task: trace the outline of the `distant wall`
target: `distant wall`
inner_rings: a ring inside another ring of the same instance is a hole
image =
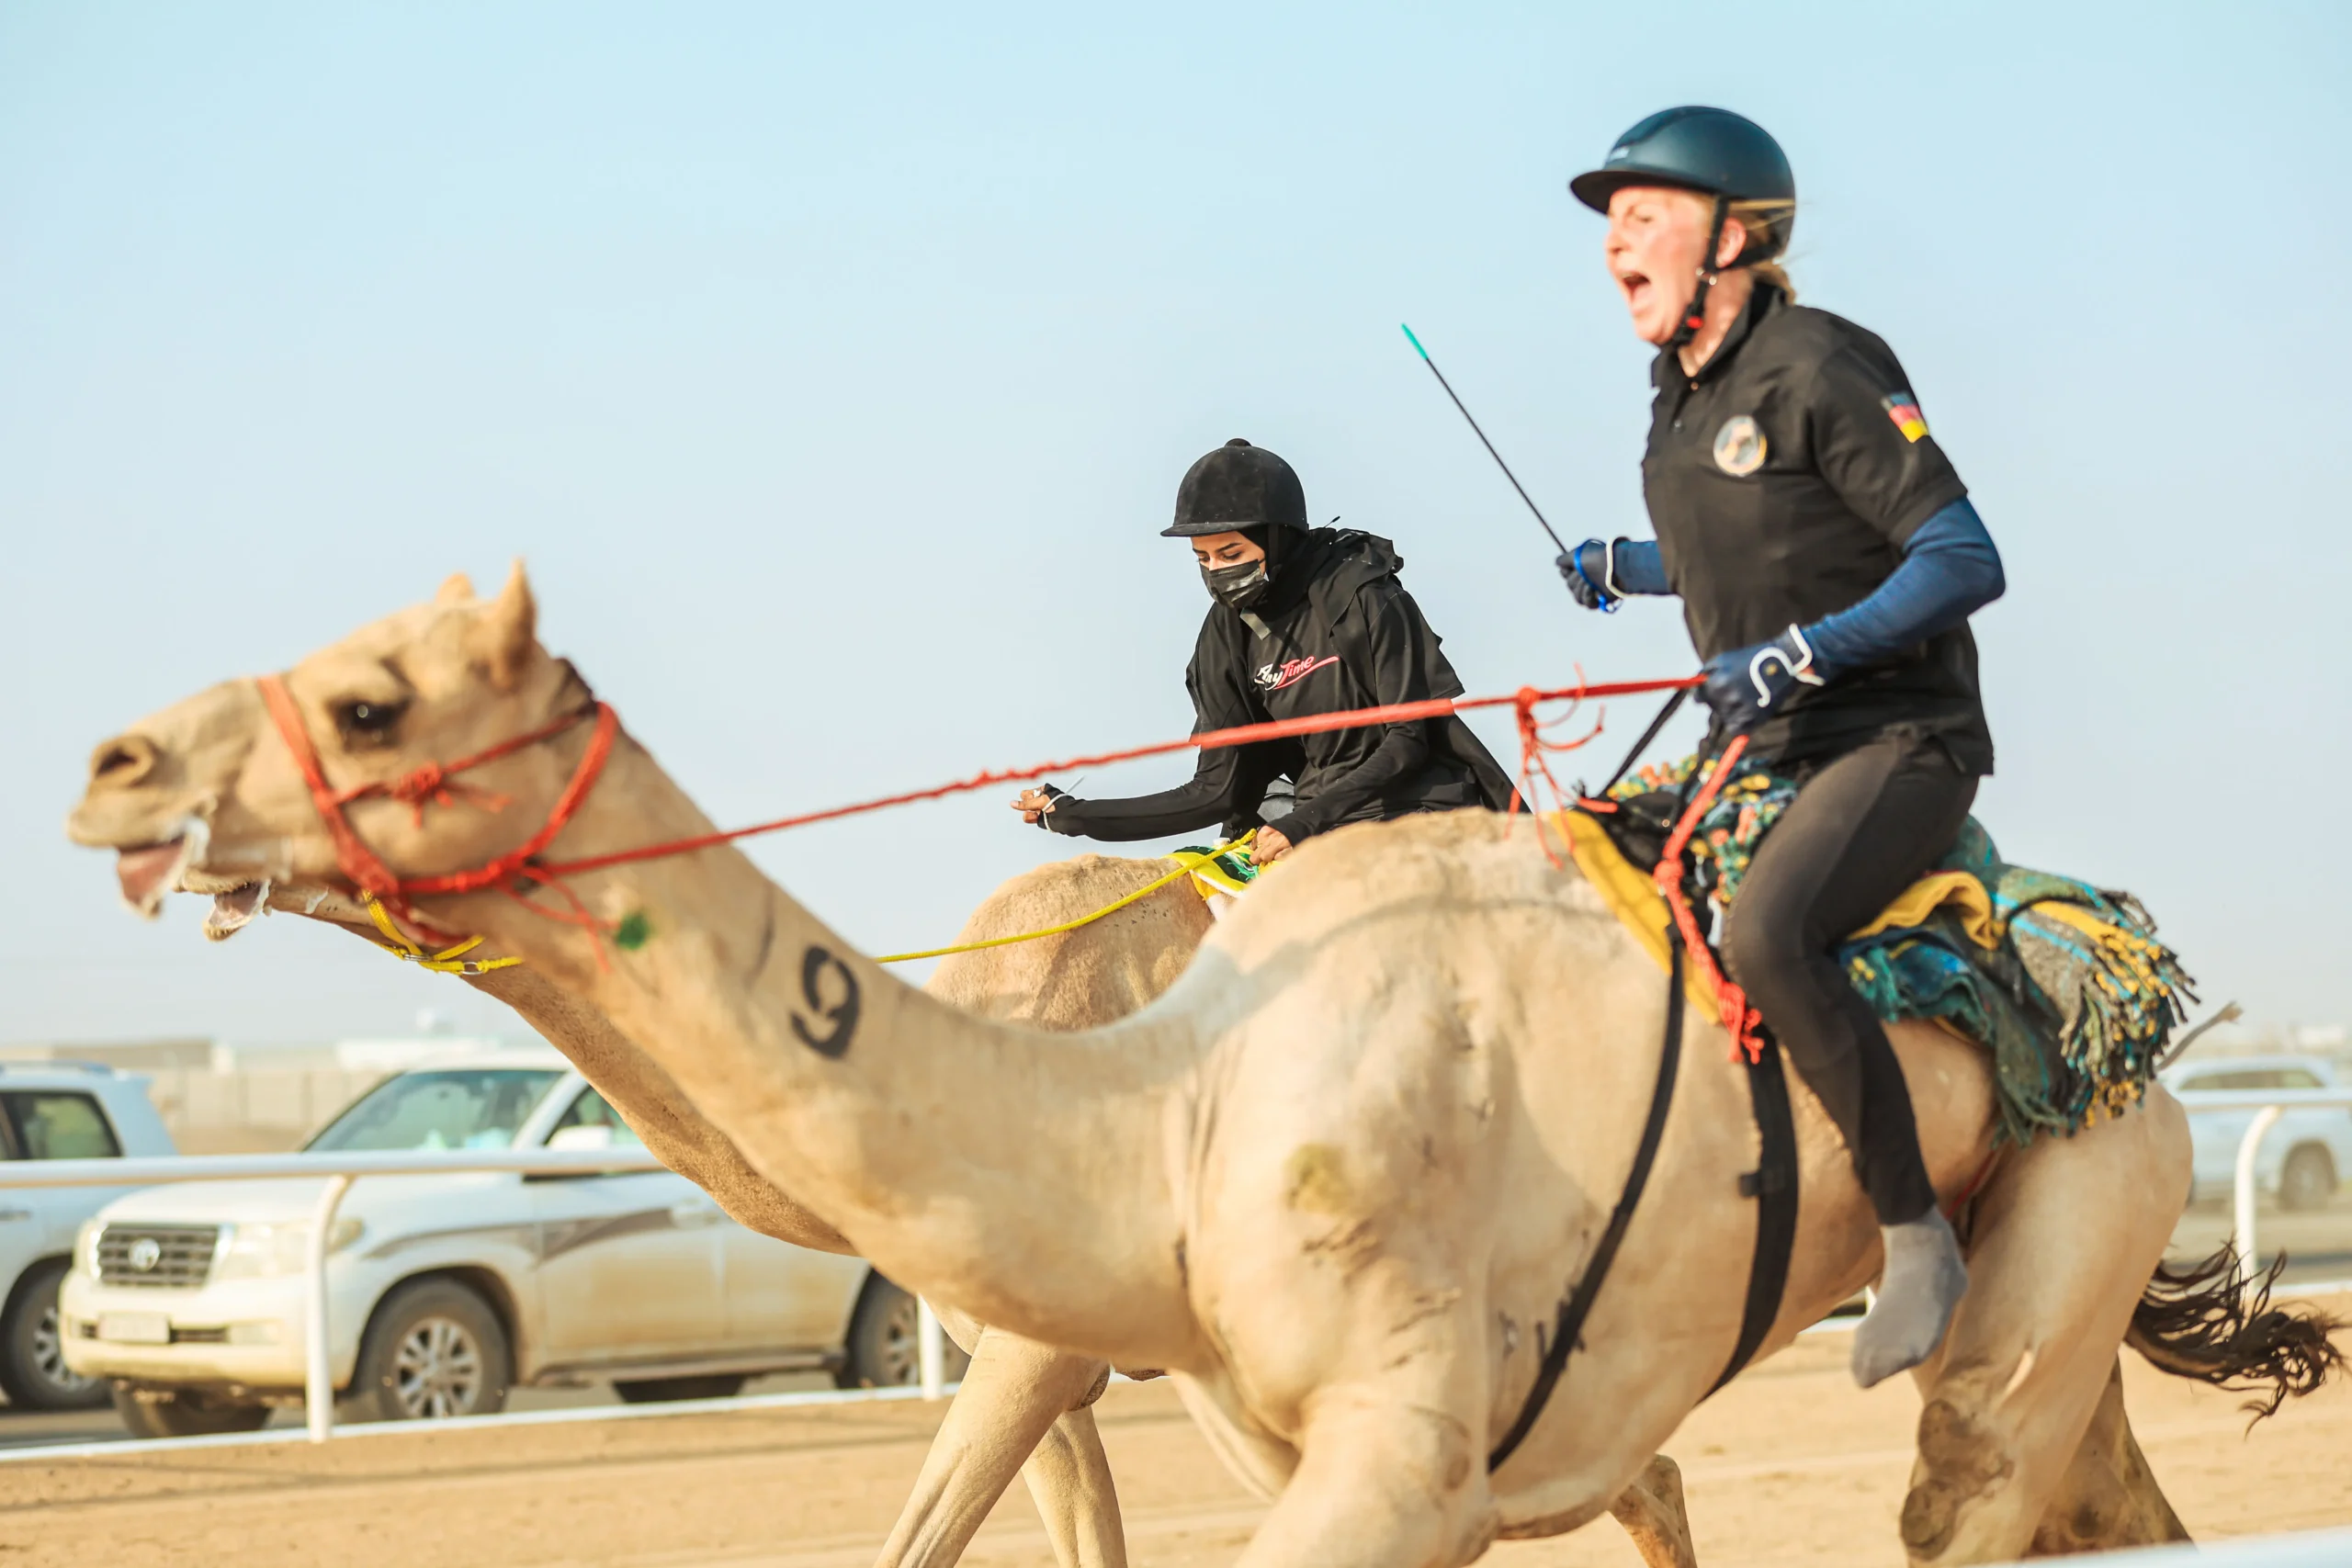
[[[354,1100],[395,1071],[424,1062],[444,1052],[495,1046],[498,1041],[435,1034],[405,1038],[348,1040],[307,1046],[245,1046],[197,1037],[0,1046],[0,1066],[9,1062],[79,1062],[134,1073],[149,1079],[149,1097],[181,1151],[196,1155],[291,1151]]]
[[[217,1073],[209,1069],[167,1068],[148,1071],[150,1098],[182,1152],[191,1154],[265,1153],[295,1149],[331,1118],[388,1075],[380,1071],[316,1067]]]

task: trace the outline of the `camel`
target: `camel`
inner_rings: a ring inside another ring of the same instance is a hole
[[[1273,1501],[1243,1563],[1458,1564],[1495,1540],[1573,1529],[1605,1510],[1710,1384],[1737,1333],[1745,1282],[1717,1260],[1747,1255],[1754,1221],[1736,1185],[1752,1147],[1744,1088],[1712,1022],[1685,1019],[1683,1074],[1646,1196],[1555,1395],[1520,1449],[1491,1472],[1481,1460],[1527,1401],[1548,1328],[1621,1185],[1659,1056],[1666,1006],[1655,968],[1594,891],[1501,817],[1467,811],[1320,835],[1215,931],[1162,998],[1114,1026],[1058,1034],[967,1015],[897,982],[848,948],[730,848],[562,873],[563,863],[707,833],[710,824],[605,710],[585,724],[586,686],[536,642],[536,606],[520,569],[492,602],[450,594],[368,626],[283,678],[300,728],[273,735],[259,683],[216,686],[100,747],[72,834],[121,852],[126,886],[397,875],[435,926],[481,933],[600,1009],[746,1159],[896,1279],[1000,1328],[1115,1364],[1166,1367],[1212,1446]],[[2034,1545],[2050,1505],[2075,1483],[2129,1489],[2129,1441],[2092,1453],[2127,1329],[2169,1370],[2310,1387],[2334,1365],[2324,1322],[2238,1319],[2233,1280],[2213,1285],[2201,1336],[2150,1285],[2188,1180],[2186,1119],[2155,1087],[2134,1110],[2008,1153],[1974,1202],[1971,1291],[1939,1353],[1917,1374],[1926,1401],[1901,1539],[1914,1562],[1998,1562]],[[1768,1354],[1872,1277],[1877,1234],[1828,1122],[1799,1093],[1799,1242]],[[1973,1183],[1993,1145],[1992,1089],[1978,1052],[1938,1029],[1894,1030],[1939,1191]],[[528,836],[540,861],[499,888],[434,895],[429,885],[513,852]],[[413,800],[315,801],[300,746],[347,787],[425,780]],[[507,809],[435,797],[428,764],[498,749],[470,777]]]
[[[876,1568],[929,1568],[956,1562],[1018,1468],[1028,1485],[1061,1568],[1114,1568],[1125,1561],[1115,1489],[1090,1408],[1108,1385],[1110,1365],[990,1330],[949,1310],[943,1321],[972,1361]],[[1168,987],[1214,922],[1204,900],[1182,882],[1150,893],[1113,918],[1027,942],[949,955],[923,987],[944,1001],[987,1016],[1057,1029],[1079,1029],[1125,1016]],[[747,1167],[737,1150],[679,1099],[667,1076],[589,1003],[561,991],[525,967],[458,976],[507,1004],[575,1063],[658,1156],[709,1190],[737,1220],[758,1232],[820,1250],[847,1252],[847,1242]],[[979,905],[954,940],[957,946],[1061,925],[1165,879],[1174,862],[1085,855],[1040,866],[1007,880]],[[1676,1465],[1660,1454],[1611,1506],[1648,1568],[1696,1568]],[[205,934],[226,941],[264,908],[320,920],[383,945],[365,904],[333,886],[254,883],[216,894]]]

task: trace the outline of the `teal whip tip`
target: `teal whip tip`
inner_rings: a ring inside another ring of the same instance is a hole
[[[1400,323],[1400,328],[1417,352],[1426,362],[1429,358],[1426,350],[1408,324]]]

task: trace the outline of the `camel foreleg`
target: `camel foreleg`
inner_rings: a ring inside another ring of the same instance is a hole
[[[1342,1384],[1317,1390],[1295,1471],[1238,1562],[1240,1568],[1300,1568],[1343,1562],[1352,1568],[1456,1568],[1478,1557],[1494,1540],[1498,1519],[1485,1481],[1482,1452],[1464,1415],[1407,1388]]]
[[[972,1362],[935,1438],[914,1488],[877,1561],[877,1568],[944,1568],[956,1562],[1016,1472],[1031,1468],[1031,1483],[1060,1568],[1125,1568],[1124,1537],[1114,1492],[1087,1405],[1098,1392],[1109,1371],[1104,1363],[944,1315],[956,1340],[971,1348]]]

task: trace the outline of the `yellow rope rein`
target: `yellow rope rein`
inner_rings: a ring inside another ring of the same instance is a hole
[[[1133,904],[1181,878],[1192,876],[1220,890],[1237,893],[1246,886],[1216,865],[1216,856],[1247,844],[1254,836],[1255,829],[1207,852],[1178,851],[1171,856],[1179,862],[1178,869],[1097,910],[1069,921],[1037,931],[925,951],[877,956],[872,962],[888,964],[944,956],[1023,942],[1079,929]]]
[[[388,950],[393,956],[437,974],[478,975],[521,964],[525,961],[517,955],[481,960],[468,959],[462,956],[480,945],[485,940],[479,934],[438,952],[427,952],[401,931],[374,896],[364,895],[370,918],[390,944]]]
[[[1187,875],[1215,890],[1237,894],[1248,886],[1216,864],[1217,856],[1250,844],[1255,829],[1205,852],[1181,850],[1172,852],[1178,869],[1083,917],[1037,931],[925,951],[878,956],[871,961],[888,964],[944,956],[1028,942],[1081,928],[1129,906]],[[374,896],[364,896],[371,919],[390,945],[386,949],[392,956],[438,974],[479,975],[524,964],[519,955],[476,961],[463,957],[485,940],[478,935],[438,952],[427,952],[402,932]]]

